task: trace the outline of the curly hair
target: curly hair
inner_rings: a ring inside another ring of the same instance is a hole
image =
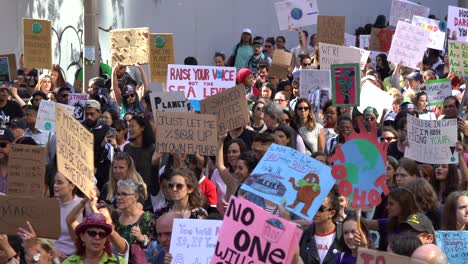
[[[196,177],[193,171],[189,169],[185,168],[183,169],[178,169],[174,170],[170,178],[172,179],[172,178],[176,176],[180,176],[184,178],[188,189],[191,189],[192,191],[189,195],[189,199],[188,203],[191,208],[196,208],[198,207],[205,208],[207,204],[207,199],[201,192],[198,186],[198,182]],[[173,203],[173,201],[172,200],[171,203],[171,207]]]

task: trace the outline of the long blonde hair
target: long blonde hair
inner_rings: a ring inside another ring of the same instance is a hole
[[[123,160],[127,161],[128,168],[128,172],[127,176],[124,180],[130,179],[139,184],[144,186],[144,190],[143,197],[145,201],[148,197],[147,190],[147,186],[141,176],[137,171],[133,160],[129,154],[125,152],[119,152],[114,155],[113,160],[111,164],[108,183],[108,193],[106,199],[110,201],[114,198],[117,190],[117,181],[113,175],[113,166],[115,161],[119,160]]]
[[[52,77],[51,76],[46,74],[42,74],[39,78],[39,80],[37,84],[34,89],[34,91],[42,91],[41,88],[44,83],[44,79],[47,78],[49,78],[51,84],[51,88],[50,88],[49,92],[51,92],[53,91],[55,86],[54,85],[52,81]]]

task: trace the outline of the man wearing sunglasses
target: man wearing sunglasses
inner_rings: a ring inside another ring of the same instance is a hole
[[[23,113],[20,106],[17,102],[10,100],[9,101],[10,92],[10,88],[8,83],[1,83],[0,86],[0,125],[4,125],[14,118],[16,117],[21,118],[23,117]]]
[[[304,263],[331,264],[336,262],[336,255],[339,250],[338,242],[342,234],[341,224],[335,223],[340,207],[339,196],[336,190],[333,188],[327,196],[318,210],[313,219],[313,222],[308,229],[305,230],[300,241],[299,248],[300,246],[300,255]]]
[[[7,176],[6,174],[8,166],[8,160],[11,144],[14,140],[14,136],[10,129],[5,128],[1,128],[0,131],[0,193],[6,194],[7,188]]]
[[[55,97],[57,102],[63,104],[69,104],[69,95],[71,92],[71,91],[70,87],[66,86],[58,88],[54,91],[56,96]]]

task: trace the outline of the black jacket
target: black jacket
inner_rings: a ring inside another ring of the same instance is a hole
[[[312,223],[309,228],[304,231],[299,244],[300,248],[300,255],[304,263],[309,264],[320,264],[320,260],[314,235],[315,231],[315,227]],[[336,258],[337,254],[341,251],[338,244],[339,239],[341,236],[341,223],[336,226],[337,232],[334,240],[326,255],[324,261],[323,259],[322,264],[332,264],[336,263]]]

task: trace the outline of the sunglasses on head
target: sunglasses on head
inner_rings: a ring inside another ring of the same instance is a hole
[[[92,230],[87,230],[86,232],[88,236],[93,237],[93,238],[97,236],[100,238],[104,238],[107,237],[107,233],[103,231],[98,231],[100,232]]]
[[[173,190],[175,186],[176,191],[177,190],[182,190],[185,186],[185,184],[177,183],[176,184],[172,183],[168,183],[167,185],[170,190]]]

